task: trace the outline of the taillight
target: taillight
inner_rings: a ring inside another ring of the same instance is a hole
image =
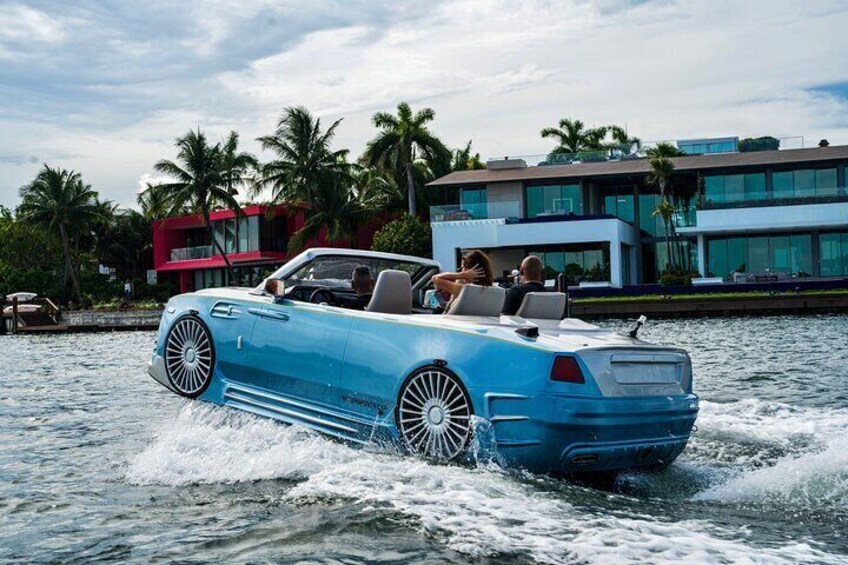
[[[584,384],[585,380],[579,365],[576,359],[572,357],[559,356],[561,357],[556,357],[550,375],[550,379],[554,381],[566,382],[578,384]]]

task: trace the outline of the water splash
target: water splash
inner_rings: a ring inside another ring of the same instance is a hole
[[[152,442],[131,460],[124,477],[131,483],[176,485],[284,479],[294,482],[281,496],[284,503],[302,505],[343,500],[360,505],[363,510],[392,516],[437,539],[451,549],[473,557],[521,555],[546,564],[573,561],[600,563],[612,560],[651,562],[682,560],[693,562],[759,562],[768,563],[839,562],[829,554],[803,543],[778,547],[751,547],[744,532],[727,531],[705,520],[667,521],[626,512],[600,513],[573,503],[560,492],[550,492],[483,457],[476,466],[438,465],[413,457],[401,457],[391,453],[351,448],[300,428],[280,425],[271,421],[227,409],[185,402],[173,421],[165,422]]]

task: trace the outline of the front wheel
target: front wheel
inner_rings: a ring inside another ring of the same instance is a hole
[[[211,382],[215,361],[214,346],[208,329],[202,321],[193,316],[186,316],[176,321],[172,326],[166,338],[165,353],[165,362],[167,377],[174,391],[183,396],[193,398],[200,396],[208,387]]]
[[[411,452],[442,460],[452,460],[464,453],[472,433],[472,411],[470,398],[457,377],[442,369],[435,367],[427,367],[416,372],[405,382],[400,392],[396,417],[400,436],[404,444]]]

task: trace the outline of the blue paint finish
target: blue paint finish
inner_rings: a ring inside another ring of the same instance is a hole
[[[175,311],[162,316],[157,352],[161,356],[168,329],[180,317],[193,312],[207,325],[213,337],[217,356],[213,382],[200,398],[287,422],[310,426],[331,436],[356,443],[376,441],[399,443],[394,413],[399,392],[406,378],[416,370],[444,359],[447,370],[457,376],[470,395],[474,413],[490,422],[499,454],[505,462],[543,472],[558,471],[581,472],[621,469],[667,463],[674,459],[686,444],[697,414],[697,397],[691,392],[691,380],[686,380],[681,394],[646,396],[604,396],[580,350],[569,351],[554,337],[543,335],[534,341],[516,335],[512,328],[497,325],[448,327],[427,316],[400,316],[361,312],[286,300],[277,305],[268,298],[230,291],[223,297],[207,292],[177,296],[169,304]],[[556,355],[574,356],[584,374],[585,384],[550,381],[550,372]],[[611,370],[597,378],[613,378]]]

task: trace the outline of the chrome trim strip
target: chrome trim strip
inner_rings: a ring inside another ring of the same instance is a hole
[[[223,395],[227,398],[237,402],[251,405],[299,420],[303,420],[319,426],[332,428],[357,435],[358,430],[339,424],[316,417],[307,415],[293,410],[290,410],[257,400],[241,394],[228,391]]]
[[[321,408],[311,404],[294,400],[260,389],[233,383],[227,383],[227,393],[231,390],[268,399],[273,401],[318,413],[354,423],[370,426],[373,425],[373,421],[346,415],[325,408]]]

